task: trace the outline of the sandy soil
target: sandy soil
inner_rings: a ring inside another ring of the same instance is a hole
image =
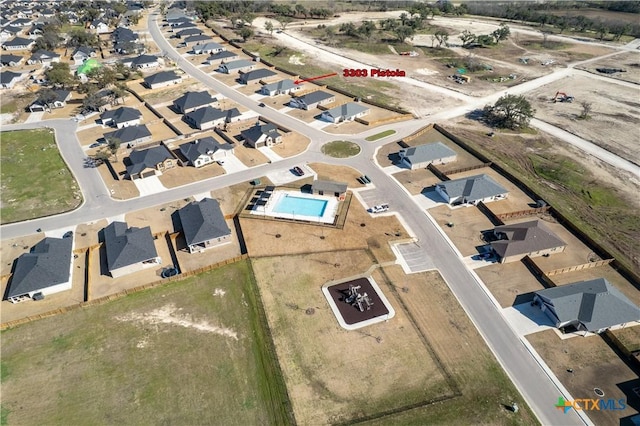
[[[611,78],[638,84],[640,84],[640,52],[627,52],[608,58],[590,63],[583,66],[578,66],[578,68],[588,71],[600,76],[607,76]],[[612,68],[621,69],[625,71],[612,74],[603,74],[597,71],[596,68]]]
[[[608,79],[576,71],[577,75],[573,75],[536,89],[526,95],[532,101],[536,109],[536,117],[590,141],[636,164],[640,164],[640,150],[638,150],[638,134],[637,129],[640,122],[640,105],[637,86],[631,83],[617,84]],[[576,98],[572,103],[554,103],[550,100],[558,90]],[[586,120],[579,119],[582,109],[581,102],[589,102],[592,106],[591,118]]]

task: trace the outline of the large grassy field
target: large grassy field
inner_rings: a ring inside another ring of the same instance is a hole
[[[275,359],[270,356],[271,341],[265,328],[264,313],[260,304],[250,263],[246,261],[237,263],[99,306],[78,310],[7,330],[2,333],[2,412],[7,424],[23,425],[72,424],[172,424],[181,425],[214,424],[225,425],[290,424],[288,401]]]
[[[15,222],[68,211],[78,206],[81,201],[81,194],[75,181],[60,155],[52,132],[48,130],[25,130],[21,131],[2,132],[0,135],[1,143],[1,206],[0,213],[2,223]]]

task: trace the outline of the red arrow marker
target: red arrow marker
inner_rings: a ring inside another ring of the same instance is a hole
[[[296,80],[294,83],[295,84],[299,84],[303,82],[315,80],[330,77],[335,76],[338,74],[336,73],[330,73],[332,74],[328,74],[310,78]]]

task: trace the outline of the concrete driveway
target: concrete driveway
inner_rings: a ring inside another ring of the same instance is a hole
[[[162,192],[167,189],[161,182],[158,176],[152,176],[141,179],[134,179],[133,181],[140,193],[140,196],[144,196]]]
[[[231,155],[226,157],[222,166],[226,173],[230,174],[244,170],[248,170],[246,169],[250,168],[240,161],[237,157]]]

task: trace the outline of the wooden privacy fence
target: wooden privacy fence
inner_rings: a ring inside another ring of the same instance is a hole
[[[433,163],[429,163],[427,166],[428,171],[429,170],[437,177],[442,181],[446,181],[450,180],[447,175],[436,167]]]
[[[476,165],[465,167],[449,170],[445,172],[448,175],[457,174],[455,173],[460,173],[472,170],[480,169],[492,166],[492,162],[486,162],[488,163],[484,163]]]
[[[402,139],[405,143],[406,142],[413,140],[434,128],[434,124],[429,124],[429,125],[408,136]]]
[[[413,115],[404,113],[404,114],[398,116],[394,116],[370,121],[360,118],[356,118],[355,121],[365,125],[372,126],[388,123],[410,120],[414,118]]]
[[[226,260],[191,271],[179,274],[175,276],[159,280],[133,288],[124,290],[110,295],[84,302],[57,309],[40,314],[34,315],[0,324],[0,330],[5,330],[23,324],[72,311],[81,308],[98,305],[111,301],[119,299],[127,295],[150,289],[169,282],[178,281],[190,276],[202,273],[213,269],[240,261],[248,258],[248,254],[243,254]]]
[[[486,216],[491,222],[494,226],[499,226],[504,225],[504,223],[501,218],[492,211],[486,204],[481,201],[476,205],[478,209],[478,210]]]
[[[509,212],[495,215],[499,218],[503,220],[507,219],[525,217],[532,216],[536,215],[540,213],[548,213],[550,209],[549,205],[541,207],[523,210],[513,212]]]
[[[597,261],[574,266],[562,268],[557,269],[545,272],[546,276],[553,276],[565,273],[583,270],[586,269],[594,268],[610,264],[614,259],[607,259],[603,260]]]
[[[525,256],[522,260],[522,262],[534,275],[537,278],[541,281],[546,288],[556,287],[556,284],[549,278],[545,272],[541,270],[539,266],[528,256]]]

